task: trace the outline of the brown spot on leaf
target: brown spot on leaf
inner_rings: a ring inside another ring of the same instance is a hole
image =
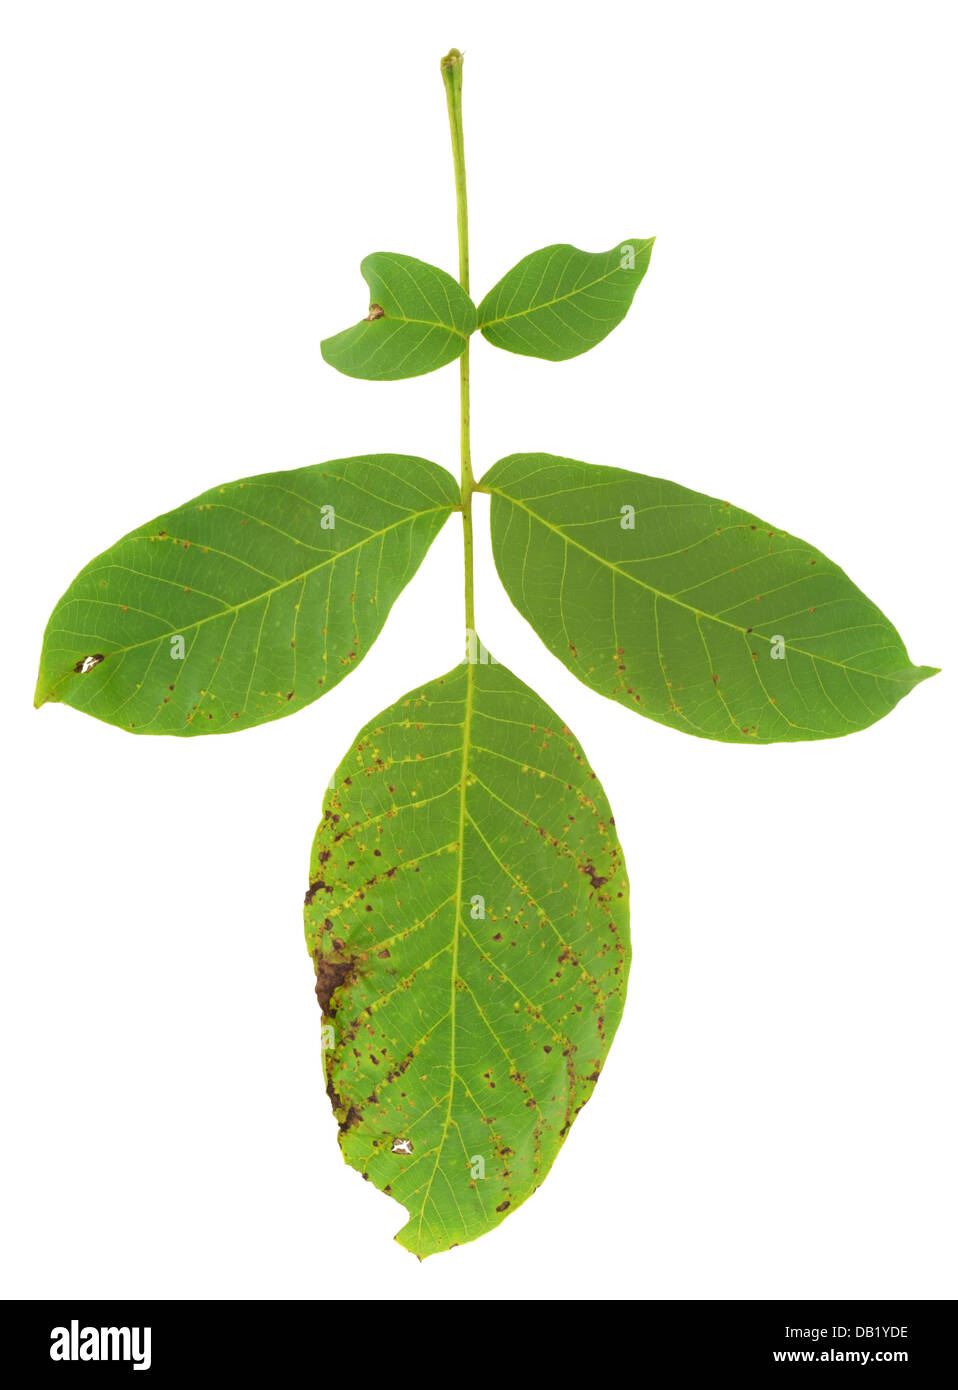
[[[310,883],[304,898],[304,903],[307,907],[312,903],[317,893],[322,890],[331,895],[334,891],[333,886],[325,883],[323,879],[318,878]]]
[[[351,1104],[347,1106],[343,1099],[339,1096],[330,1080],[327,1084],[326,1091],[335,1114],[343,1113],[343,1118],[337,1120],[341,1134],[360,1123],[363,1113]]]
[[[329,1014],[332,995],[342,985],[353,968],[354,962],[350,960],[342,962],[329,961],[320,958],[317,951],[314,955],[316,970],[316,978],[315,993],[324,1014]]]
[[[587,863],[582,866],[582,872],[589,878],[593,888],[597,889],[604,885],[608,880],[604,877],[598,875],[594,865]]]

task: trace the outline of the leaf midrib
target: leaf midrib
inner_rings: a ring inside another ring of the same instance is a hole
[[[227,605],[219,611],[188,623],[170,627],[167,631],[128,646],[111,648],[108,655],[124,655],[134,650],[160,642],[174,633],[181,634],[231,614],[235,615],[242,609],[252,604],[257,603],[290,586],[302,582],[318,571],[348,554],[380,538],[399,527],[439,511],[451,512],[458,509],[456,505],[451,503],[417,511],[374,532],[340,551],[335,552],[319,563],[237,604]],[[72,670],[65,673],[51,688],[51,695],[61,684],[75,674]],[[137,540],[148,538],[148,532],[141,536],[131,536],[124,539]]]
[[[495,325],[519,318],[525,318],[540,310],[570,299],[609,279],[618,272],[621,267],[617,265],[598,278],[584,285],[578,285],[572,291],[515,313],[508,313],[482,323],[478,325],[479,331]]]
[[[727,627],[743,635],[759,638],[771,644],[772,638],[757,632],[750,632],[745,627],[698,608],[634,576],[617,564],[591,550],[517,499],[510,496],[499,488],[487,484],[477,486],[475,490],[494,494],[524,511],[536,521],[562,538],[565,543],[574,546],[597,562],[643,589],[700,617]],[[818,654],[817,655],[787,642],[787,649],[804,656],[814,662],[823,662],[845,671],[898,684],[908,684],[908,677],[897,677],[863,669]]]
[[[450,1126],[456,1080],[455,1060],[456,1028],[456,984],[458,976],[458,954],[460,937],[464,867],[464,839],[466,815],[466,795],[470,746],[474,687],[473,664],[467,660],[467,683],[463,719],[463,752],[460,772],[459,805],[458,858],[450,989],[450,1074],[447,1109],[432,1171],[420,1206],[417,1241],[421,1242],[424,1216],[432,1186],[439,1168]]]
[[[467,342],[469,335],[463,332],[454,325],[408,317],[400,313],[390,313],[384,310],[383,314],[377,319],[371,321],[367,319],[362,320],[354,327],[361,328],[374,328],[376,323],[399,323],[413,324],[442,329],[462,338]]]

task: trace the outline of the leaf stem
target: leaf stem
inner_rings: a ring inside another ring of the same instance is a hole
[[[452,144],[456,192],[459,263],[459,284],[469,294],[468,220],[462,110],[462,74],[463,56],[459,50],[453,48],[440,62],[445,87]],[[473,537],[471,502],[475,487],[471,464],[469,345],[468,340],[460,359],[460,452],[465,584],[465,616],[468,642],[477,643],[475,631],[473,560]]]

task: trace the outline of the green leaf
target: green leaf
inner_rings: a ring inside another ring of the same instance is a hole
[[[396,1239],[420,1258],[476,1238],[500,1223],[542,1184],[576,1115],[592,1092],[621,1015],[629,961],[627,875],[607,800],[573,735],[535,693],[483,652],[481,662],[466,663],[406,696],[365,726],[338,769],[314,843],[305,911],[307,941],[317,967],[317,994],[324,1011],[325,1072],[345,1161],[406,1207],[410,1218]]]
[[[478,324],[484,336],[495,346],[517,353],[555,361],[570,359],[595,346],[621,322],[648,267],[654,238],[625,242],[604,253],[590,254],[567,244],[550,245],[525,257],[514,266],[483,299],[478,310]]]
[[[321,350],[326,362],[349,377],[382,381],[410,378],[433,371],[460,357],[476,324],[476,308],[462,287],[447,272],[411,257],[392,253],[374,253],[363,260],[360,268],[370,292],[369,316],[355,326],[322,341]]]
[[[491,523],[495,562],[509,597],[555,655],[588,686],[651,718],[685,732],[724,741],[761,743],[834,737],[864,728],[887,714],[913,687],[935,673],[935,668],[913,666],[893,625],[835,564],[810,545],[734,506],[661,479],[544,454],[522,454],[499,460],[479,486],[492,494]]]
[[[446,518],[459,505],[459,490],[451,474],[423,458],[376,454],[255,476],[214,488],[128,534],[83,569],[55,607],[45,633],[35,702],[59,701],[135,733],[188,735],[237,731],[293,712],[324,694],[359,664]]]

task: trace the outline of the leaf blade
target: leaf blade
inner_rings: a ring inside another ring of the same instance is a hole
[[[341,764],[313,845],[305,910],[307,942],[317,967],[317,994],[337,1037],[324,1061],[344,1159],[408,1208],[409,1220],[396,1239],[421,1257],[477,1237],[498,1224],[541,1184],[576,1114],[592,1092],[621,1013],[629,960],[627,875],[607,801],[576,740],[540,699],[499,664],[465,663],[405,697],[366,726]],[[476,1159],[483,1159],[484,1177],[472,1177]]]
[[[554,654],[589,687],[656,721],[690,733],[727,742],[761,743],[835,737],[870,726],[935,669],[913,666],[894,626],[834,563],[810,545],[726,503],[661,479],[544,454],[511,456],[494,464],[478,486],[492,494],[491,521],[496,568],[512,601]],[[622,525],[631,506],[635,529]]]
[[[363,260],[360,270],[370,290],[370,315],[360,323],[321,342],[323,360],[344,374],[359,379],[383,381],[406,379],[434,371],[459,357],[476,325],[476,309],[468,295],[448,273],[415,258],[395,253],[374,253]]]
[[[567,360],[591,349],[611,332],[625,316],[648,267],[654,238],[625,242],[604,253],[587,253],[565,243],[545,247],[521,259],[484,298],[478,307],[478,325],[484,337],[495,346],[515,353],[557,361]]]
[[[436,464],[407,455],[371,455],[246,478],[214,488],[127,534],[81,570],[54,608],[44,636],[35,703],[62,702],[132,732],[183,735],[237,731],[292,712],[329,691],[359,664],[438,531],[460,499],[454,478]]]

